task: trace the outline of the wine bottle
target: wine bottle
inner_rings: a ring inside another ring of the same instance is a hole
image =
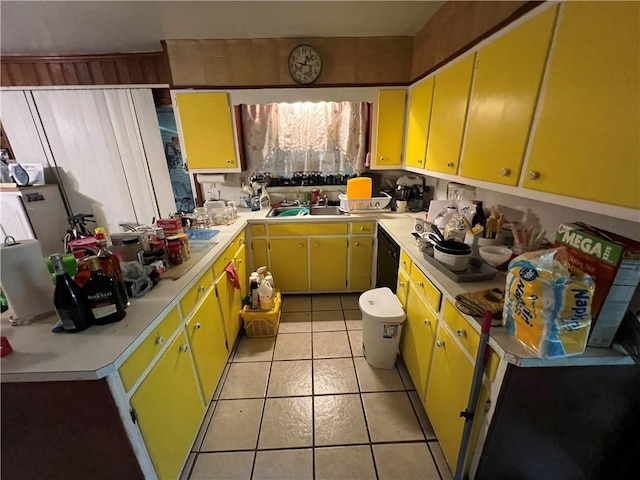
[[[54,292],[54,307],[62,323],[62,326],[65,331],[73,333],[81,331],[89,327],[92,319],[90,312],[89,312],[80,287],[74,282],[66,271],[63,264],[62,255],[58,254],[54,254],[49,257],[53,266],[56,277],[56,284]]]
[[[107,245],[107,240],[105,232],[103,228],[97,227],[95,233],[96,242],[99,248],[98,256],[103,271],[107,276],[114,279],[119,290],[120,295],[123,301],[125,308],[129,305],[129,300],[120,264],[118,257],[113,254]]]
[[[126,316],[124,303],[116,283],[113,278],[108,277],[102,270],[99,258],[93,256],[86,259],[91,273],[89,278],[82,289],[93,318],[93,323],[97,325],[103,325],[119,321]]]

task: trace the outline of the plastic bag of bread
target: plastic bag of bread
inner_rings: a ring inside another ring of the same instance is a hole
[[[592,277],[569,266],[566,248],[558,248],[527,253],[515,258],[509,265],[507,276],[505,294],[505,306],[503,312],[503,325],[507,331],[540,357],[553,358],[579,355],[584,351],[590,330],[591,320],[591,303],[595,286]]]

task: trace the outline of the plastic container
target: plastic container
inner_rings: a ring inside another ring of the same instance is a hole
[[[363,349],[365,358],[370,365],[375,368],[388,369],[394,368],[402,329],[402,325],[406,317],[405,313],[399,300],[388,287],[382,287],[364,292],[359,298],[359,306],[362,313],[363,325]]]
[[[390,210],[388,207],[392,197],[381,191],[381,197],[374,197],[366,199],[350,199],[344,194],[339,194],[340,206],[340,210],[347,212],[357,211],[362,212],[372,211],[373,212],[378,212],[385,209]]]
[[[372,179],[369,177],[358,177],[347,180],[347,184],[346,195],[348,199],[370,199],[372,196]]]

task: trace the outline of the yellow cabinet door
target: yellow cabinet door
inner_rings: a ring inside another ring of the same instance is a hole
[[[316,291],[343,290],[347,287],[347,238],[311,238],[310,260],[311,270],[311,290]]]
[[[371,288],[371,277],[372,265],[373,243],[374,239],[371,237],[352,237],[349,244],[349,276],[348,289],[363,291]]]
[[[474,367],[446,329],[441,325],[438,330],[436,344],[434,350],[430,377],[426,394],[425,409],[451,470],[455,470],[465,418],[460,417],[460,413],[466,409],[470,390]]]
[[[269,240],[268,244],[270,256],[270,270],[273,275],[276,287],[283,292],[300,292],[309,290],[308,275],[307,238],[291,239],[273,239]]]
[[[436,75],[435,80],[431,118],[427,150],[426,169],[451,174],[457,174],[469,96],[475,59],[475,54],[471,54],[453,64]]]
[[[376,133],[375,147],[372,164],[378,167],[397,165],[402,164],[402,145],[404,126],[406,90],[380,90],[378,93]]]
[[[473,92],[471,98],[460,175],[467,177],[514,186],[518,184],[526,147],[554,27],[558,6],[542,13],[478,51]]]
[[[174,479],[178,477],[189,452],[204,414],[204,407],[198,389],[189,348],[185,334],[181,332],[170,345],[131,398],[131,406],[135,409],[141,433],[159,479]]]
[[[239,291],[236,289],[237,296],[236,303],[239,300],[240,307],[241,309],[242,299],[246,296],[248,287],[247,263],[246,256],[246,246],[242,245],[237,251],[235,255],[233,260],[234,266],[238,275],[241,287]]]
[[[236,152],[236,143],[229,100],[227,93],[180,93],[175,96],[182,134],[184,157],[189,169],[204,169],[239,170]]]
[[[556,38],[552,50],[547,80],[535,129],[523,185],[527,188],[632,208],[640,208],[640,175],[638,166],[640,155],[640,2],[565,2],[562,6]]]
[[[407,120],[407,133],[405,162],[406,166],[410,166],[420,168],[425,168],[426,151],[433,93],[434,81],[434,76],[429,78],[412,87],[410,92],[409,109]]]
[[[263,239],[257,240],[251,240],[251,246],[253,254],[253,267],[254,271],[258,268],[262,266],[268,266],[267,241]]]
[[[196,310],[191,318],[186,324],[187,333],[205,402],[208,406],[225,365],[228,355],[228,348],[221,316],[215,293],[210,291]]]
[[[401,303],[406,313],[407,306],[407,302],[409,283],[409,279],[406,273],[401,269],[399,269],[398,274],[397,286],[396,295]]]
[[[236,341],[241,325],[240,312],[241,308],[236,307],[236,300],[239,295],[239,290],[235,289],[232,283],[228,278],[226,273],[222,273],[218,278],[215,284],[216,296],[217,296],[223,321],[227,343],[230,349],[232,349]]]
[[[424,401],[428,379],[434,340],[438,321],[437,317],[418,293],[414,286],[410,284],[407,300],[407,317],[404,323],[402,332],[401,355],[415,386],[419,397]]]

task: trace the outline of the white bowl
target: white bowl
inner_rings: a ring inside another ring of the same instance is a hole
[[[503,264],[511,258],[512,254],[512,250],[502,244],[501,246],[484,246],[479,248],[479,252],[481,257],[485,262],[491,266],[496,267]]]
[[[471,257],[471,253],[463,254],[453,254],[445,253],[440,251],[436,248],[434,248],[434,258],[450,270],[454,272],[463,271],[467,268],[469,261]]]

